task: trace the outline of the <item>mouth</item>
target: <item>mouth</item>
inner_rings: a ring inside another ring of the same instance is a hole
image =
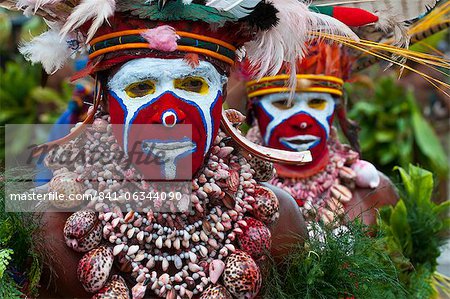
[[[144,140],[142,144],[142,149],[146,152],[154,154],[156,152],[164,152],[166,156],[172,157],[170,156],[176,157],[194,152],[196,149],[196,144],[189,138],[178,140],[155,140],[157,139],[151,140]]]
[[[162,176],[169,180],[176,178],[177,170],[178,166],[182,167],[185,165],[178,165],[180,159],[189,155],[195,152],[197,148],[196,144],[189,138],[178,140],[144,140],[142,144],[142,149],[145,153],[150,154],[157,157],[160,163]]]
[[[147,139],[142,142],[142,145],[143,149],[147,150],[156,149],[154,150],[171,151],[176,151],[189,148],[192,149],[196,147],[194,142],[190,139],[172,140],[163,140],[151,139]]]
[[[296,135],[298,136],[287,137],[283,137],[279,139],[280,143],[295,151],[304,151],[309,149],[319,143],[321,138],[313,135]]]

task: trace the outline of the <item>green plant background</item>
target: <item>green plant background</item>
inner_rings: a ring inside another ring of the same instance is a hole
[[[373,90],[369,90],[368,85],[346,84],[346,90],[350,99],[354,101],[349,110],[349,117],[358,122],[361,128],[359,137],[363,158],[373,163],[381,171],[390,176],[394,176],[393,170],[396,165],[407,167],[410,163],[418,165],[430,170],[443,182],[448,176],[448,157],[439,139],[430,123],[423,117],[413,90],[405,88],[398,83],[394,74],[385,74],[381,76],[374,76]]]

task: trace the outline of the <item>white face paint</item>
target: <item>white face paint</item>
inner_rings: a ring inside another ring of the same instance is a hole
[[[329,119],[333,114],[335,107],[335,103],[334,99],[330,94],[324,93],[296,93],[292,102],[292,106],[288,107],[285,104],[288,95],[284,93],[277,93],[264,96],[259,100],[259,105],[270,118],[267,128],[263,137],[267,145],[274,129],[288,119],[296,114],[303,113],[308,115],[315,119],[318,124],[323,127],[328,138],[330,130]],[[310,148],[321,141],[319,137],[312,135],[305,135],[301,135],[279,138],[281,143],[294,150],[302,151]],[[299,123],[300,129],[303,125]]]
[[[213,134],[213,123],[210,110],[223,86],[226,82],[227,78],[219,73],[211,63],[204,61],[200,61],[198,66],[194,68],[189,65],[182,59],[141,58],[130,61],[124,64],[114,76],[109,80],[108,87],[116,99],[121,102],[122,106],[126,110],[124,124],[124,148],[127,148],[129,126],[131,124],[141,108],[149,106],[159,98],[163,93],[170,92],[182,100],[197,107],[201,114],[202,119],[206,129],[207,137],[205,149],[205,155],[208,150],[212,142]],[[174,79],[192,76],[203,78],[209,84],[209,89],[207,93],[201,94],[195,93],[180,89],[175,88]],[[130,98],[124,90],[131,84],[145,80],[152,80],[155,84],[155,91],[151,94],[145,96]]]

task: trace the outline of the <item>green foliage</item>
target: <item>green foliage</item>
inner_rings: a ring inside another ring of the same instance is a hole
[[[40,242],[38,233],[39,223],[39,217],[30,213],[11,213],[4,210],[5,205],[4,202],[4,183],[0,189],[0,249],[0,278],[0,298],[17,298],[21,296],[23,292],[36,297],[43,265],[41,255],[36,248],[36,242]],[[21,286],[17,285],[8,273],[8,267],[12,267],[21,273],[25,273],[28,282],[26,290],[22,290]]]
[[[70,98],[70,94],[61,94],[50,88],[43,88],[39,86],[41,70],[40,66],[33,66],[18,58],[16,61],[8,61],[4,70],[0,70],[0,76],[1,80],[0,89],[0,96],[2,103],[2,108],[0,112],[0,126],[9,123],[17,124],[30,123],[42,123],[44,119],[46,123],[53,123],[64,109],[66,105],[66,101]]]
[[[67,106],[67,101],[71,98],[72,90],[68,83],[63,83],[62,90],[64,92],[60,93],[50,88],[46,88],[40,87],[41,67],[31,65],[19,58],[15,61],[8,61],[4,70],[0,68],[0,97],[1,101],[0,118],[0,161],[4,159],[5,154],[4,137],[4,124],[21,124],[54,123]],[[27,128],[23,127],[20,133],[21,138],[15,138],[9,146],[10,149],[20,149],[30,140],[32,132]]]
[[[375,164],[382,172],[390,174],[394,166],[398,165],[405,167],[410,163],[418,163],[437,174],[442,178],[446,177],[448,170],[448,164],[446,154],[433,129],[420,112],[413,93],[398,85],[395,78],[384,76],[375,81],[375,88],[373,98],[368,94],[366,88],[361,93],[356,86],[347,86],[351,97],[360,99],[349,111],[349,116],[360,123],[361,128],[360,137],[361,149],[364,154],[364,158]]]
[[[0,249],[0,279],[2,279],[7,267],[10,262],[13,251],[10,249]]]
[[[346,224],[348,231],[342,230],[338,233],[330,227],[319,223],[313,230],[316,236],[322,235],[324,239],[318,238],[311,238],[305,241],[305,246],[298,245],[292,249],[291,254],[286,255],[280,265],[269,267],[268,281],[265,285],[265,298],[343,298],[352,296],[356,298],[397,298],[405,295],[398,278],[396,269],[382,245],[382,236],[376,235],[371,238],[368,234],[368,228],[355,220]]]
[[[8,16],[6,12],[0,9],[0,45],[4,45],[6,44],[8,40],[11,33],[12,27],[11,23]]]
[[[19,299],[24,297],[24,294],[19,290],[20,288],[19,287],[12,278],[8,275],[7,275],[1,280],[0,281],[1,285],[0,286],[0,299]]]
[[[437,259],[440,254],[440,247],[444,244],[450,230],[450,219],[448,215],[450,208],[450,200],[440,204],[433,203],[432,199],[434,184],[432,173],[428,171],[409,164],[408,171],[400,167],[396,168],[399,172],[403,187],[400,200],[394,207],[384,207],[380,213],[380,228],[385,235],[385,245],[387,250],[392,257],[400,273],[400,278],[410,294],[414,294],[414,298],[429,298],[436,295],[436,291],[432,283],[432,279],[437,266]]]
[[[0,299],[7,298],[22,298],[22,293],[19,287],[9,275],[10,274],[6,273],[7,268],[11,261],[13,253],[13,250],[9,249],[0,249]]]

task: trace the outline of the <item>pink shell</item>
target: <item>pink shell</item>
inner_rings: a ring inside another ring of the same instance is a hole
[[[237,250],[227,258],[223,275],[224,284],[228,291],[234,296],[238,298],[244,298],[251,299],[256,297],[261,287],[261,276],[260,269],[250,255],[245,252],[240,250]]]
[[[58,208],[71,208],[79,205],[84,202],[80,200],[70,200],[68,195],[83,194],[85,188],[82,182],[77,181],[78,175],[72,172],[64,172],[54,176],[49,183],[49,192],[55,192],[59,195],[63,194],[63,200],[56,200],[52,201],[53,205]]]
[[[224,286],[218,284],[216,285],[209,285],[202,293],[200,299],[233,299],[232,295],[230,294]]]
[[[380,183],[380,177],[378,172],[374,165],[369,162],[363,160],[359,160],[350,166],[356,173],[356,186],[363,188],[377,188]]]
[[[100,289],[98,293],[94,295],[91,299],[100,299],[113,298],[130,299],[129,292],[129,290],[124,279],[120,276],[114,274],[111,278],[102,289]]]
[[[271,234],[269,229],[261,222],[253,218],[247,217],[246,216],[245,220],[248,226],[242,227],[243,232],[238,238],[241,249],[245,251],[250,254],[253,258],[257,260],[270,250],[271,244]]]
[[[92,125],[92,129],[97,132],[102,133],[106,132],[107,130],[108,122],[100,118],[96,118],[93,123]]]
[[[97,215],[94,211],[90,210],[83,210],[75,213],[70,216],[66,221],[63,232],[66,244],[74,250],[80,252],[86,252],[96,247],[100,244],[102,237],[102,227],[101,223],[98,219]]]
[[[261,221],[267,225],[271,224],[278,220],[279,216],[279,201],[274,192],[271,190],[269,188],[257,185],[253,194],[255,201],[252,205],[253,209],[252,213],[254,217]]]
[[[113,254],[112,249],[104,246],[101,246],[85,254],[79,262],[77,269],[77,276],[79,280],[82,284],[86,291],[92,293],[97,291],[104,287],[109,277],[110,272],[113,264],[114,258]]]
[[[219,279],[223,272],[225,267],[225,263],[221,260],[215,259],[209,265],[209,276],[212,283],[215,284]]]

